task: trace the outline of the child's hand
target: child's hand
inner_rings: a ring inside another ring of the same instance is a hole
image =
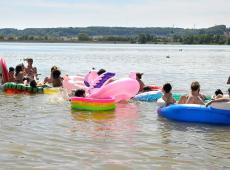
[[[204,105],[207,107],[212,104],[213,101],[211,101],[207,103]]]

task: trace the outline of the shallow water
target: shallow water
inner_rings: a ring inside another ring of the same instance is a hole
[[[206,169],[226,169],[230,168],[229,156],[230,152],[230,126],[214,126],[199,124],[180,123],[167,120],[158,116],[156,112],[156,103],[148,103],[131,101],[127,104],[119,104],[115,111],[96,113],[71,111],[69,103],[60,96],[38,95],[24,95],[10,96],[0,92],[0,169],[87,169]],[[61,67],[62,73],[71,75],[84,74],[93,67],[106,69],[117,73],[117,77],[126,77],[130,71],[139,71],[145,73],[143,77],[144,81],[150,84],[154,83],[160,85],[166,82],[172,82],[174,91],[188,93],[190,82],[197,79],[201,84],[201,91],[206,94],[212,94],[216,88],[221,88],[224,92],[228,88],[226,82],[230,72],[230,46],[190,46],[168,45],[134,45],[102,44],[48,44],[0,43],[0,56],[4,56],[9,66],[14,66],[28,56],[34,58],[34,63],[41,74],[40,81],[49,74],[51,66],[56,65]]]

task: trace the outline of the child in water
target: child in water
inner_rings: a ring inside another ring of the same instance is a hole
[[[24,77],[23,66],[20,64],[16,66],[15,73],[15,82],[21,84],[23,84],[24,80]]]
[[[37,86],[37,84],[35,80],[31,80],[33,81],[30,81],[30,86],[34,88],[38,87]]]
[[[59,75],[61,75],[61,71],[57,69],[58,70],[54,70],[52,73],[52,76],[53,80],[52,81],[53,87],[62,87],[63,83],[62,85],[63,78]]]
[[[52,83],[53,82],[53,78],[52,73],[54,70],[58,70],[57,66],[53,66],[51,69],[51,72],[50,77],[46,77],[44,80],[44,84],[48,83]]]
[[[223,96],[223,92],[219,89],[218,88],[215,92],[215,95],[213,97],[214,100],[220,98],[224,97]]]
[[[171,84],[169,83],[167,83],[163,85],[163,87],[162,91],[164,94],[162,97],[162,98],[164,101],[166,106],[168,106],[168,105],[176,103],[176,101],[173,97],[171,92],[172,88]]]
[[[212,103],[225,102],[230,102],[230,87],[228,90],[228,96],[226,97],[223,96],[223,97],[212,100],[206,104],[206,107],[212,104]]]
[[[37,68],[35,67],[33,67],[33,59],[31,58],[30,58],[26,59],[26,60],[28,64],[26,68],[25,67],[26,76],[32,80],[37,79]]]
[[[86,93],[85,95],[85,90],[83,89],[79,89],[75,91],[75,96],[78,97],[85,97]]]
[[[145,85],[141,79],[142,79],[142,77],[143,73],[136,73],[136,80],[138,81],[140,86],[139,93],[142,92],[144,92],[144,89]]]
[[[15,76],[15,69],[13,67],[9,67],[9,82],[15,82],[16,81]]]

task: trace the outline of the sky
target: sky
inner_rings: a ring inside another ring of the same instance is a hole
[[[20,29],[29,28],[77,27],[98,26],[111,26],[134,27],[169,27],[192,28],[205,28],[223,24],[230,28],[230,0],[0,0],[0,28],[16,28]]]

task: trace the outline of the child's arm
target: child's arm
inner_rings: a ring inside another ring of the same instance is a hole
[[[220,99],[216,99],[211,101],[206,104],[206,107],[212,104],[212,103],[221,102],[230,102],[230,99],[228,98],[218,98]]]

